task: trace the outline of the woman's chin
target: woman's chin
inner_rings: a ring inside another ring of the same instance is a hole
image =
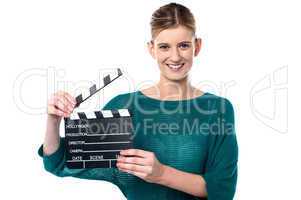
[[[186,78],[187,78],[187,74],[186,73],[184,74],[175,74],[165,73],[164,76],[165,78],[171,81],[180,81]]]

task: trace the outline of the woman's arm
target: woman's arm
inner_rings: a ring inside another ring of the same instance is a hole
[[[46,132],[44,140],[43,151],[44,155],[50,155],[54,153],[58,149],[59,145],[59,138],[60,140],[59,132],[60,120],[62,119],[58,119],[54,116],[49,114],[47,117],[46,130]]]
[[[118,158],[117,167],[122,171],[135,175],[148,182],[160,184],[172,188],[176,189],[195,196],[202,197],[206,197],[207,195],[205,185],[205,180],[199,175],[194,174],[181,171],[176,169],[169,166],[164,165],[159,162],[153,152],[146,151],[139,149],[128,149],[120,152],[120,157]],[[126,157],[130,155],[132,157]]]
[[[190,194],[194,196],[202,197],[206,197],[207,195],[206,187],[206,183],[203,177],[200,175],[195,174],[181,171],[176,169],[169,166],[163,165],[163,172],[161,177],[157,183],[178,190]]]
[[[76,103],[76,101],[69,93],[61,91],[54,93],[48,101],[47,108],[47,117],[46,132],[44,141],[43,150],[44,155],[50,155],[57,151],[59,147],[60,139],[59,130],[60,124],[62,117],[66,117],[70,115],[74,108]]]
[[[43,163],[45,170],[59,177],[67,177],[69,176],[86,179],[101,180],[108,181],[112,183],[116,184],[115,179],[114,172],[114,168],[92,169],[70,169],[66,167],[65,142],[65,138],[61,137],[59,133],[59,128],[62,117],[68,117],[72,111],[76,102],[74,98],[70,95],[64,92],[58,92],[53,95],[48,102],[48,114],[47,119],[46,132],[44,142],[40,147],[38,151],[39,156],[43,159]],[[107,106],[115,103],[117,101],[114,99],[107,104]]]

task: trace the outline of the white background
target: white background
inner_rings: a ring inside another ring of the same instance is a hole
[[[43,140],[45,129],[45,116],[47,97],[56,90],[63,89],[73,94],[79,85],[88,87],[91,83],[99,80],[108,68],[120,67],[126,72],[126,76],[113,84],[89,102],[83,109],[92,108],[101,108],[105,102],[117,94],[136,90],[158,79],[159,73],[157,66],[147,52],[146,43],[150,38],[149,20],[153,11],[169,1],[47,1],[36,0],[20,1],[0,1],[0,58],[1,80],[1,163],[0,167],[1,199],[90,199],[125,199],[117,187],[107,182],[56,177],[44,171],[41,160],[36,153]],[[300,6],[297,1],[229,0],[227,1],[179,1],[191,9],[197,21],[198,30],[197,34],[203,39],[203,48],[200,55],[195,61],[191,75],[193,83],[202,89],[229,98],[235,107],[237,135],[239,144],[239,176],[236,195],[236,199],[242,200],[261,199],[300,199],[300,145],[299,85],[301,41],[300,20]]]

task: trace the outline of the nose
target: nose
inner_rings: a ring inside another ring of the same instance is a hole
[[[175,63],[179,62],[181,60],[181,56],[177,48],[173,48],[175,49],[172,49],[170,57],[170,60]]]

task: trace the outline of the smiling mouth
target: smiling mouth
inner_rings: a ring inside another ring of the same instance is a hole
[[[176,71],[177,71],[184,66],[185,63],[180,63],[182,64],[166,64],[171,70]]]

